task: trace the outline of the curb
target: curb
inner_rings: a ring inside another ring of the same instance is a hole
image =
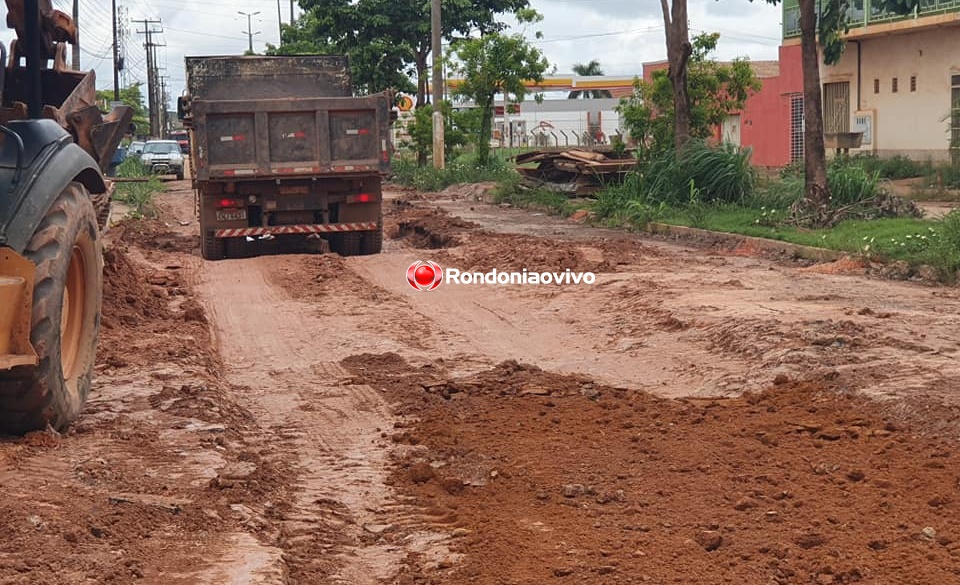
[[[850,255],[849,253],[764,238],[724,232],[717,232],[704,229],[653,222],[647,224],[646,231],[652,234],[676,238],[704,240],[736,246],[747,245],[757,250],[793,256],[794,257],[823,262],[835,261]]]

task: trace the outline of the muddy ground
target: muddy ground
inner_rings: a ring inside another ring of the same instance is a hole
[[[188,182],[173,182],[159,199],[159,219],[121,222],[108,233],[105,298],[95,388],[82,419],[63,433],[0,439],[0,583],[311,584],[768,583],[960,583],[960,364],[960,293],[954,288],[873,278],[856,262],[809,265],[762,257],[756,250],[670,243],[481,203],[472,190],[435,195],[397,192],[386,202],[387,242],[378,256],[292,255],[202,262]],[[406,283],[406,268],[419,259],[465,270],[591,271],[594,285],[467,286],[444,283],[433,292],[416,291]]]

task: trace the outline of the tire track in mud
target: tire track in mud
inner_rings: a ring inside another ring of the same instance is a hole
[[[336,361],[363,349],[399,349],[399,342],[365,333],[379,316],[345,309],[351,295],[341,285],[326,298],[308,302],[293,298],[289,291],[275,282],[278,267],[289,266],[294,270],[305,261],[302,257],[265,257],[203,264],[198,288],[215,328],[227,380],[243,389],[243,403],[268,432],[259,440],[293,465],[293,476],[288,479],[291,492],[273,516],[280,526],[278,542],[291,583],[331,582],[355,585],[383,583],[398,571],[404,558],[411,552],[441,545],[442,537],[428,531],[411,534],[424,524],[419,513],[399,500],[387,484],[390,467],[385,433],[396,422],[385,399],[367,385],[350,383],[350,376]]]

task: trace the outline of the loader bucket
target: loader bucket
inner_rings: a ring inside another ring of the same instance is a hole
[[[41,70],[43,104],[43,117],[55,120],[73,135],[75,142],[96,160],[101,170],[106,171],[116,149],[130,125],[134,110],[128,106],[114,107],[110,114],[104,116],[97,105],[95,71],[82,72],[69,69],[65,63],[66,45],[58,43],[55,50],[54,68]],[[26,67],[20,65],[15,40],[6,76],[2,107],[0,111],[0,123],[27,118],[28,87]]]

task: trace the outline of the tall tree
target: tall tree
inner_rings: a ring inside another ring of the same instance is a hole
[[[496,32],[479,37],[455,42],[452,51],[458,59],[452,65],[453,70],[462,77],[462,83],[454,90],[457,95],[472,100],[481,111],[481,121],[476,146],[478,165],[485,166],[488,162],[495,96],[502,92],[505,97],[512,96],[518,102],[522,102],[528,92],[523,82],[528,81],[542,82],[548,63],[539,50],[531,45],[519,34],[509,35]]]
[[[598,60],[594,59],[586,64],[578,63],[573,65],[572,69],[575,74],[581,76],[603,76],[604,73]],[[568,99],[589,98],[611,98],[613,94],[608,90],[574,90],[568,93]]]
[[[845,46],[844,34],[848,31],[847,11],[850,5],[849,0],[799,0],[799,21],[801,33],[801,55],[803,75],[804,115],[804,196],[793,212],[806,223],[816,226],[827,226],[832,220],[830,206],[831,195],[827,180],[821,86],[818,51],[822,51],[824,64],[836,64],[842,56]],[[872,8],[891,14],[904,15],[912,13],[920,0],[874,0]],[[781,0],[766,0],[771,4],[779,4]],[[863,0],[854,0],[861,8]]]
[[[748,60],[736,59],[728,64],[718,62],[709,56],[716,49],[720,36],[716,33],[703,33],[692,39],[692,51],[688,66],[688,92],[690,100],[690,133],[692,138],[705,139],[712,136],[728,114],[742,110],[749,96],[759,90],[761,86]],[[649,154],[659,154],[674,147],[674,107],[672,84],[665,70],[654,71],[651,81],[637,79],[633,96],[622,101],[617,110],[623,115],[625,127],[638,145],[638,155],[643,159]]]
[[[144,105],[143,100],[144,98],[141,89],[141,85],[139,82],[120,89],[120,101],[133,109],[134,114],[131,122],[135,126],[136,134],[143,134],[147,132],[149,127],[147,109]],[[112,90],[100,90],[96,92],[97,101],[103,113],[108,113],[110,109],[109,105],[113,100],[114,95]]]
[[[417,82],[417,107],[425,105],[429,79],[428,60],[431,53],[430,3],[422,0],[300,0],[306,15],[293,27],[285,27],[283,43],[272,50],[282,53],[290,51],[315,53],[332,52],[348,54],[354,62],[355,84],[377,92],[388,81],[396,88],[401,83],[397,76],[412,73]],[[482,34],[504,30],[506,25],[497,19],[503,14],[514,14],[529,7],[529,0],[443,0],[442,35],[447,42],[478,32]]]
[[[672,0],[672,6],[669,0],[660,0],[664,20],[668,62],[668,77],[672,85],[674,109],[674,133],[675,147],[678,157],[683,147],[690,139],[690,102],[687,83],[687,64],[692,52],[692,46],[689,39],[687,0]]]
[[[375,93],[389,89],[405,92],[415,91],[415,86],[411,81],[414,71],[410,65],[413,53],[407,45],[387,37],[381,36],[375,27],[361,27],[356,33],[333,35],[334,21],[339,22],[344,31],[354,24],[354,7],[342,7],[342,10],[331,10],[319,17],[316,11],[305,12],[294,26],[282,25],[282,42],[280,46],[267,45],[267,54],[274,55],[321,54],[346,54],[350,59],[351,75],[355,91],[360,94]],[[362,39],[356,35],[363,35]]]

